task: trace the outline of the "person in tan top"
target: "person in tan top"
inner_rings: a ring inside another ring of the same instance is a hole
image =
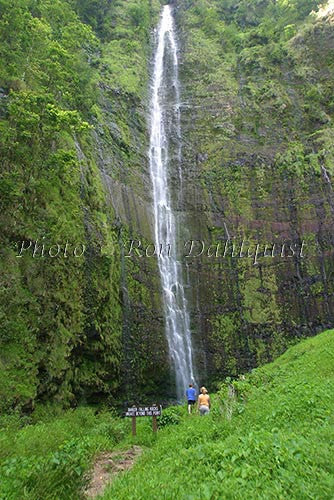
[[[208,414],[210,411],[211,404],[207,389],[203,386],[200,390],[200,392],[201,392],[198,397],[198,409],[199,411],[201,416]]]

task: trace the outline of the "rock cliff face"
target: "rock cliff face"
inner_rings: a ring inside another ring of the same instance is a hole
[[[125,93],[101,82],[99,102],[101,114],[93,133],[94,146],[107,203],[111,206],[114,214],[114,223],[117,228],[118,238],[116,246],[112,249],[106,249],[106,253],[115,252],[119,259],[120,279],[117,285],[119,289],[119,297],[122,310],[121,372],[119,381],[124,395],[128,398],[134,398],[139,394],[156,390],[156,384],[169,375],[168,364],[161,312],[160,285],[156,261],[154,258],[139,257],[139,253],[152,241],[153,222],[151,192],[147,155],[148,145],[147,120],[147,106],[148,66],[149,52],[147,52],[146,74],[142,94],[138,96]]]
[[[278,2],[250,2],[180,1],[174,2],[180,45],[180,74],[182,90],[183,184],[181,188],[177,171],[171,170],[170,176],[180,228],[180,248],[183,258],[198,370],[202,381],[208,382],[234,375],[273,358],[302,336],[311,335],[334,324],[332,272],[333,231],[332,148],[333,83],[330,76],[333,66],[333,18],[329,15],[321,17],[310,12],[318,7],[315,1],[292,2],[288,5]],[[142,229],[146,215],[142,213],[137,235],[151,235]],[[141,322],[151,321],[150,308],[142,311]],[[159,347],[162,359],[167,355],[162,338]],[[163,333],[163,318],[159,318],[156,332]],[[135,258],[141,270],[149,260]],[[150,203],[148,183],[147,208]],[[138,190],[139,196],[143,200],[143,191]],[[131,226],[134,217],[127,218]]]
[[[203,244],[196,241],[191,257],[185,259],[188,268],[194,333],[197,342],[200,371],[211,380],[234,374],[271,359],[298,337],[313,334],[333,324],[333,192],[332,181],[333,93],[334,33],[333,16],[321,17],[309,13],[318,2],[252,2],[178,1],[176,9],[182,49],[181,64],[184,173],[186,189],[181,209],[187,213],[190,239],[204,241],[204,251],[200,257],[195,257],[203,250]]]
[[[31,410],[40,403],[68,405],[83,402],[111,401],[130,398],[139,393],[156,393],[169,377],[156,263],[153,258],[138,260],[125,257],[131,238],[151,242],[151,200],[147,162],[147,98],[152,29],[157,23],[160,5],[153,1],[141,2],[82,2],[62,0],[51,2],[4,1],[0,5],[0,104],[1,195],[0,378],[1,396],[0,411],[15,409]]]
[[[148,135],[148,94],[152,41],[160,7],[159,1],[76,1],[2,0],[0,7],[0,150],[3,163],[1,182],[0,384],[1,390],[0,410],[17,409],[30,410],[40,402],[70,404],[118,400],[173,396],[156,259],[135,253],[127,258],[131,240],[140,240],[143,247],[153,241],[151,186],[147,161]],[[197,361],[202,381],[212,381],[244,371],[281,353],[294,339],[333,325],[333,139],[333,79],[334,51],[333,16],[325,12],[318,16],[309,12],[318,8],[315,0],[272,1],[268,0],[178,0],[174,2],[180,45],[180,75],[182,88],[183,186],[180,191],[177,172],[170,171],[174,202],[180,224],[179,243],[189,242],[182,250]],[[74,246],[87,248],[82,256],[74,256]],[[65,241],[70,241],[70,257],[63,257]],[[48,254],[57,251],[58,242],[62,249],[56,258]],[[24,241],[23,257],[16,257]],[[193,239],[192,255],[186,256]]]

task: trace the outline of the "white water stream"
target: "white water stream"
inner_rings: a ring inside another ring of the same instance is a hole
[[[155,246],[158,250],[161,244],[165,249],[170,244],[170,253],[164,252],[158,252],[158,263],[162,286],[167,339],[170,357],[175,373],[177,396],[179,400],[183,399],[189,383],[195,383],[195,379],[189,314],[185,295],[181,261],[177,257],[176,253],[177,245],[177,220],[173,212],[171,197],[169,177],[171,173],[171,162],[177,163],[176,173],[179,180],[179,191],[182,192],[180,115],[180,93],[179,89],[177,43],[171,7],[167,4],[163,9],[157,35],[157,42],[154,60],[154,69],[151,90],[150,113],[150,147],[149,151],[150,169],[153,191]],[[168,131],[171,117],[171,105],[174,125],[174,132],[177,142],[176,153],[172,157]],[[165,88],[169,84],[171,88]]]

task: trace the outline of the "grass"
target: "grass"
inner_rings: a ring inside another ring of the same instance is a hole
[[[243,380],[239,379],[233,385],[238,395],[236,399],[229,397],[226,383],[214,398],[213,410],[210,416],[185,418],[180,425],[167,427],[160,431],[157,445],[147,452],[132,470],[118,478],[103,496],[103,500],[142,499],[191,500],[236,499],[334,499],[334,416],[334,334],[332,330],[307,340],[291,348],[274,362],[255,370]],[[231,419],[225,418],[232,413]]]
[[[33,424],[27,425],[20,429],[20,420],[14,416],[1,418],[2,427],[0,433],[0,475],[2,479],[0,483],[0,500],[78,500],[81,496],[81,492],[86,482],[86,473],[94,456],[98,451],[113,448],[129,434],[129,423],[108,412],[95,413],[94,409],[83,407],[72,411],[68,411],[61,416],[49,418]]]
[[[40,420],[20,428],[22,421],[11,415],[1,419],[0,446],[0,500],[77,500],[81,498],[88,470],[96,453],[101,450],[126,449],[135,444],[143,446],[145,451],[132,470],[119,475],[100,500],[144,499],[187,500],[243,499],[301,499],[333,499],[334,483],[334,416],[334,331],[328,331],[293,346],[274,362],[252,371],[245,377],[223,383],[218,393],[212,396],[213,406],[211,414],[207,417],[187,416],[185,407],[169,408],[163,412],[158,435],[153,436],[150,418],[137,419],[137,435],[134,439],[130,433],[130,419],[121,419],[106,411],[97,413],[91,408],[80,408],[61,415],[47,418],[43,416]]]

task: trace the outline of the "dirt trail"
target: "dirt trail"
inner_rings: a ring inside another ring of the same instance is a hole
[[[102,494],[107,485],[111,484],[116,475],[121,472],[130,469],[133,465],[138,456],[140,456],[143,450],[138,446],[133,446],[129,450],[110,452],[106,452],[100,453],[96,458],[91,473],[91,478],[88,486],[85,491],[85,495],[87,499],[93,499]]]

